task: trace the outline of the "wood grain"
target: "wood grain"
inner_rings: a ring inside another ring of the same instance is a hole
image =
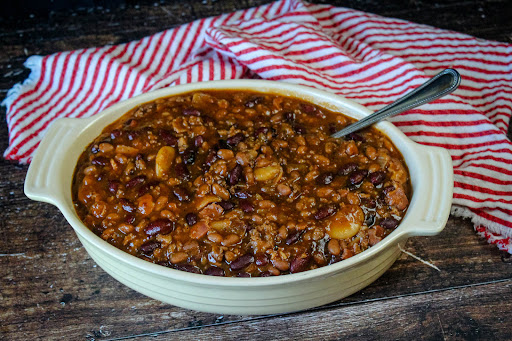
[[[289,314],[257,317],[219,315],[190,311],[158,302],[135,292],[116,281],[95,265],[81,245],[73,231],[56,208],[47,204],[30,201],[23,193],[23,183],[27,168],[2,160],[0,164],[0,314],[0,339],[11,340],[51,339],[88,340],[113,340],[126,338],[153,339],[283,339],[428,339],[511,339],[512,259],[477,237],[468,221],[451,217],[444,231],[436,237],[410,239],[403,248],[439,267],[437,271],[404,254],[381,278],[360,292],[335,303],[307,311]],[[0,38],[2,42],[0,53],[0,88],[1,97],[17,82],[21,81],[29,74],[22,65],[27,56],[129,41],[203,17],[258,5],[270,1],[171,1],[154,5],[149,1],[137,6],[132,1],[111,9],[96,7],[38,14],[4,17],[0,19]],[[318,1],[405,19],[467,33],[483,38],[511,42],[510,1],[382,1],[346,1]],[[8,144],[6,123],[3,118],[0,122],[0,149],[4,150]],[[5,118],[5,107],[0,114]]]

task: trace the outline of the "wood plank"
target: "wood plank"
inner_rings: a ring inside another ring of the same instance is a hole
[[[46,339],[116,339],[141,335],[159,335],[156,339],[207,339],[213,336],[242,339],[286,339],[312,337],[331,339],[345,338],[366,339],[400,338],[447,339],[511,339],[510,292],[512,273],[512,260],[475,235],[469,221],[451,217],[444,231],[437,237],[411,239],[403,248],[440,267],[439,272],[403,254],[386,274],[361,292],[329,305],[301,313],[263,317],[225,316],[194,312],[158,302],[135,292],[120,284],[95,265],[80,244],[74,233],[57,209],[50,205],[30,201],[23,195],[23,183],[27,167],[1,160],[0,167],[0,290],[0,338],[9,340]],[[72,10],[31,17],[10,17],[0,19],[0,75],[0,97],[29,74],[22,64],[28,55],[53,53],[59,51],[131,41],[195,19],[270,2],[263,0],[205,2],[201,0],[171,1],[153,6],[152,2],[109,9],[96,7],[88,10]],[[487,1],[457,0],[422,2],[340,0],[315,2],[348,7],[464,32],[483,38],[512,42],[512,24],[506,14],[512,12],[510,0]],[[0,120],[0,150],[7,148],[8,140],[5,120]],[[0,108],[0,116],[5,118],[5,108]]]
[[[165,332],[155,335],[140,335],[138,340],[198,340],[207,339],[230,340],[248,340],[261,339],[262,335],[271,335],[272,340],[296,340],[307,339],[330,340],[366,340],[381,339],[448,340],[478,339],[485,340],[504,340],[512,338],[512,331],[510,327],[510,311],[512,311],[512,278],[505,281],[483,285],[462,287],[456,289],[424,293],[418,296],[409,296],[358,304],[347,305],[336,309],[323,309],[287,315],[277,319],[271,317],[254,319],[242,322],[206,325],[188,328],[179,331]]]

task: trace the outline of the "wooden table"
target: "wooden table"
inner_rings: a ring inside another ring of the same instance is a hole
[[[27,167],[1,160],[0,169],[0,340],[62,339],[113,340],[136,338],[143,340],[186,339],[270,340],[313,339],[329,340],[344,339],[512,339],[512,259],[476,236],[469,221],[451,217],[444,231],[437,237],[410,239],[404,248],[436,265],[440,272],[404,254],[386,274],[364,290],[338,302],[307,311],[280,315],[250,317],[244,316],[226,316],[191,311],[158,302],[131,290],[110,277],[92,261],[61,214],[54,206],[28,200],[22,192]],[[0,75],[0,97],[4,97],[8,89],[29,75],[22,65],[27,56],[129,41],[203,17],[258,5],[268,2],[263,0],[194,1],[119,5],[109,9],[99,7],[3,18],[0,22]],[[363,1],[330,1],[335,4],[463,32],[482,38],[512,42],[511,6],[508,0],[480,1]],[[0,150],[5,150],[8,143],[6,122],[3,118],[0,122]]]

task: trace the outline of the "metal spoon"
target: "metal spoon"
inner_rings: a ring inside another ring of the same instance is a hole
[[[430,102],[446,95],[456,90],[460,83],[461,79],[460,75],[455,69],[446,69],[403,97],[368,116],[331,135],[331,137],[339,138],[359,130],[387,118],[417,107]]]

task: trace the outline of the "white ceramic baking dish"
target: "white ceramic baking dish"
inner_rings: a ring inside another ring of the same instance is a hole
[[[364,288],[384,273],[394,262],[400,254],[398,244],[404,244],[409,236],[428,236],[437,234],[444,228],[450,212],[453,186],[453,171],[450,156],[444,149],[417,145],[390,123],[382,122],[377,125],[393,142],[403,155],[410,170],[413,193],[408,211],[398,228],[374,247],[341,262],[313,270],[295,274],[262,278],[224,278],[188,273],[153,264],[126,253],[107,243],[90,231],[78,217],[72,203],[71,186],[74,169],[79,157],[86,147],[109,124],[139,104],[159,98],[198,90],[217,89],[250,90],[297,97],[359,119],[371,113],[368,109],[344,98],[308,87],[261,80],[231,80],[188,84],[162,89],[123,101],[88,119],[59,119],[50,126],[33,159],[28,171],[25,184],[25,193],[31,199],[50,203],[57,206],[74,229],[85,248],[98,265],[119,281],[133,289],[158,300],[189,309],[224,314],[264,314],[296,311],[326,304],[343,298]]]

